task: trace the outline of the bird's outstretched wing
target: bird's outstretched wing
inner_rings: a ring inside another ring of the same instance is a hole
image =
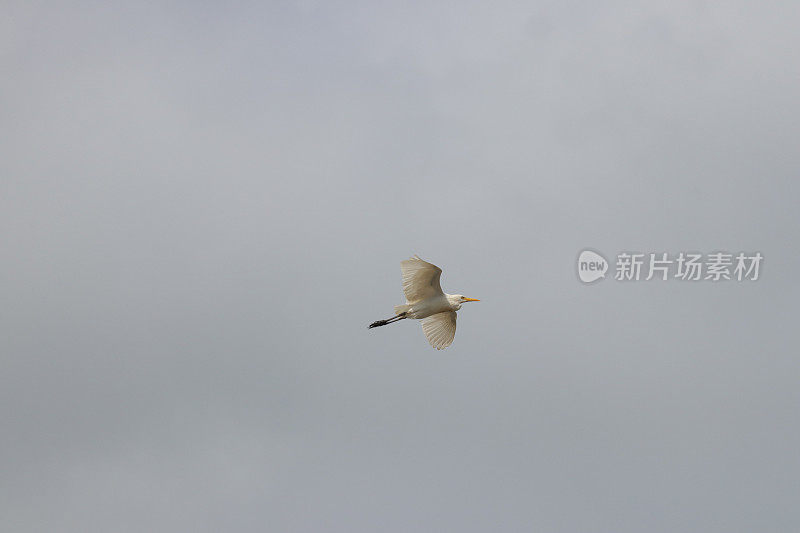
[[[440,277],[442,270],[438,267],[421,259],[416,255],[410,259],[401,262],[402,281],[404,293],[408,302],[411,303],[434,296],[443,294],[440,284]]]
[[[421,324],[425,335],[430,344],[438,350],[444,349],[453,342],[456,330],[456,320],[457,316],[455,311],[448,311],[446,312],[438,313],[422,319]]]

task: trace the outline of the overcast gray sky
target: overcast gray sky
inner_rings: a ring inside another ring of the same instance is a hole
[[[330,3],[307,1],[269,3],[5,2],[0,17],[0,292],[0,529],[13,532],[292,531],[788,532],[800,530],[800,372],[798,318],[800,118],[800,9],[795,2]],[[603,252],[760,251],[765,259],[757,282],[578,282],[574,260],[585,246]],[[461,309],[455,344],[437,353],[412,321],[369,331],[365,327],[403,302],[398,262],[415,253],[443,268],[443,289],[482,299]]]

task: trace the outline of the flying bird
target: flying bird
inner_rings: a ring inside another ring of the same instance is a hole
[[[454,295],[443,293],[440,284],[442,269],[416,256],[401,262],[402,282],[406,303],[394,307],[395,316],[388,319],[375,321],[368,328],[378,327],[409,318],[422,320],[422,329],[429,343],[438,350],[444,349],[453,342],[456,329],[456,313],[461,307],[463,303],[479,301],[459,294]]]

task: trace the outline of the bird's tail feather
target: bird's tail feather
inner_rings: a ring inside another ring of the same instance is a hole
[[[396,315],[400,315],[400,314],[408,312],[411,308],[411,305],[405,304],[400,305],[394,306],[394,311]]]

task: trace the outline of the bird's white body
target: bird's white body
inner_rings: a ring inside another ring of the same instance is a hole
[[[444,293],[411,303],[395,306],[395,312],[399,314],[403,312],[407,313],[407,318],[422,319],[439,313],[459,310],[461,307],[460,295],[451,295]]]
[[[370,328],[384,325],[399,320],[409,318],[422,320],[423,331],[430,344],[437,349],[444,349],[453,342],[456,328],[456,313],[465,302],[478,300],[460,295],[451,295],[443,292],[440,285],[441,269],[415,256],[400,263],[403,281],[403,288],[407,302],[394,307],[395,317],[371,324]]]

